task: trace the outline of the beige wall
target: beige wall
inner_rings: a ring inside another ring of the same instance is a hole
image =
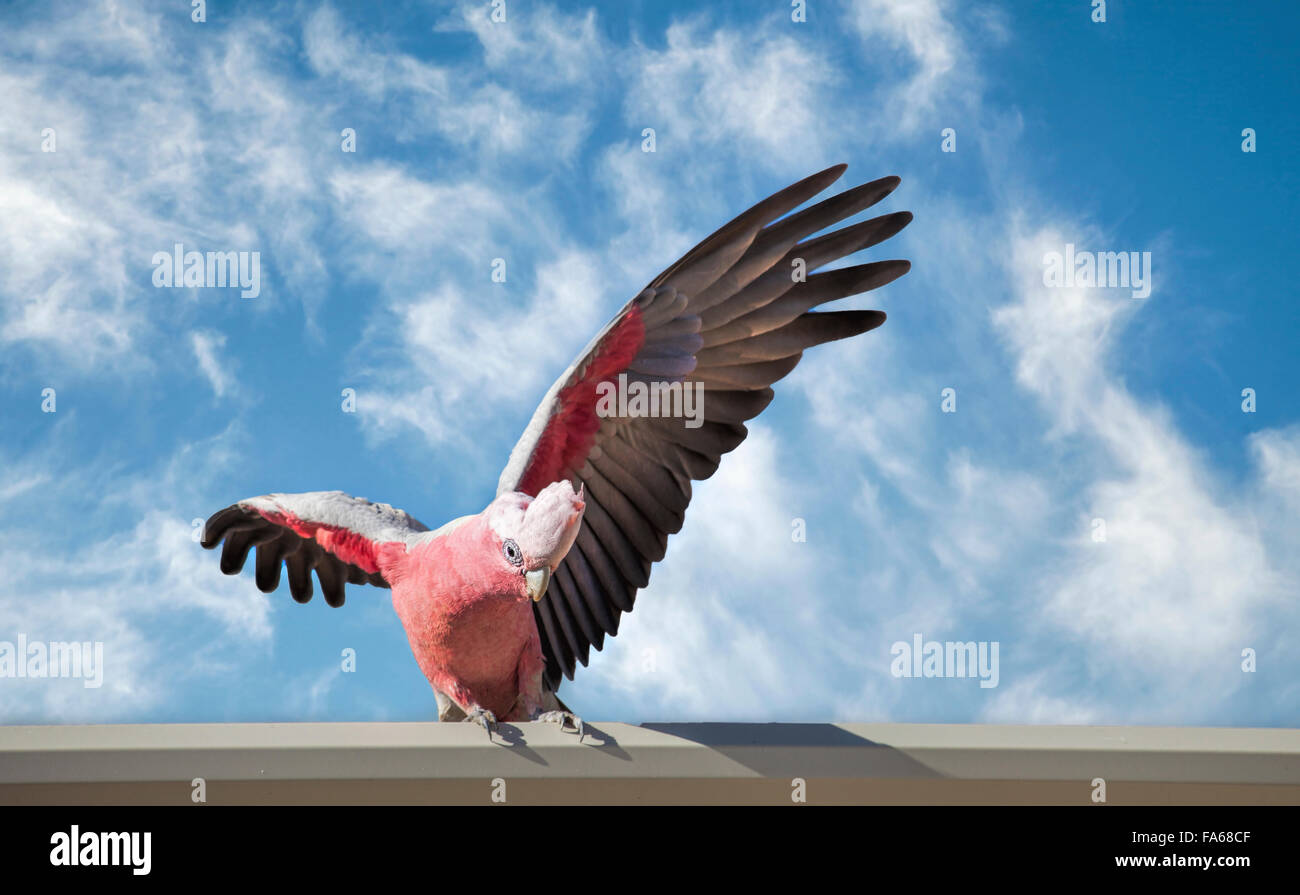
[[[1300,731],[1277,729],[992,726],[986,725],[747,724],[591,725],[583,742],[549,724],[505,725],[493,742],[472,725],[411,723],[53,726],[0,728],[0,804],[192,804],[193,779],[203,778],[208,804],[489,803],[504,785],[507,803],[790,804],[800,778],[809,804],[1092,804],[1097,778],[1105,780],[1106,804],[1300,804]]]

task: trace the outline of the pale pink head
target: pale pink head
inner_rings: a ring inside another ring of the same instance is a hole
[[[556,569],[571,547],[579,531],[585,506],[582,493],[575,491],[567,479],[548,484],[535,498],[520,492],[508,492],[497,497],[483,513],[489,527],[501,541],[502,558],[522,579],[524,594],[538,601],[545,592],[551,573]]]

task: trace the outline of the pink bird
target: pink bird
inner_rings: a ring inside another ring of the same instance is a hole
[[[496,498],[479,514],[458,518],[432,531],[402,510],[335,491],[268,495],[240,501],[208,518],[201,543],[210,549],[224,540],[220,569],[236,575],[256,546],[256,584],[266,594],[278,588],[282,565],[296,601],[311,600],[313,568],[328,606],[342,606],[346,581],[391,588],[393,604],[421,670],[433,687],[440,719],[476,722],[492,733],[499,721],[547,721],[582,732],[582,721],[557,699],[558,687],[617,627],[683,522],[693,480],[706,479],[747,434],[744,422],[758,415],[774,397],[770,385],[790,373],[810,346],[859,334],[883,324],[885,313],[873,310],[811,311],[817,305],[880,287],[910,270],[909,262],[896,259],[809,273],[893,236],[912,220],[908,211],[889,214],[812,236],[884,199],[900,183],[896,176],[873,181],[793,212],[844,173],[840,164],[783,189],[735,218],[659,275],[603,328],[544,396],[500,476]],[[677,387],[676,415],[652,415],[634,401],[608,400],[614,387],[633,392],[638,385],[669,397]],[[702,394],[696,414],[683,412],[682,388]]]

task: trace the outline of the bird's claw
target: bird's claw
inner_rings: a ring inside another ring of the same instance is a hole
[[[561,730],[570,725],[575,729],[581,743],[584,735],[584,727],[582,719],[571,712],[563,711],[548,711],[538,714],[534,719],[535,721],[560,724]]]
[[[493,712],[480,707],[476,707],[467,713],[464,722],[476,723],[483,727],[491,741],[493,732],[496,730],[498,722]]]

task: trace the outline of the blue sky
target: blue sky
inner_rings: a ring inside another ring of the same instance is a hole
[[[209,4],[201,24],[182,3],[57,3],[0,11],[0,640],[102,641],[105,682],[0,679],[0,721],[429,720],[437,711],[384,591],[351,586],[343,610],[258,593],[250,574],[228,579],[191,538],[193,520],[257,493],[338,489],[402,507],[431,526],[485,506],[510,449],[547,386],[618,307],[695,242],[769,192],[838,161],[850,164],[842,187],[897,173],[904,183],[879,209],[914,211],[913,225],[863,260],[908,257],[913,272],[879,292],[844,302],[890,313],[880,331],[811,351],[713,479],[697,486],[686,524],[619,633],[561,695],[589,720],[834,720],[1295,725],[1300,706],[1296,597],[1300,589],[1300,423],[1294,387],[1300,326],[1291,268],[1297,210],[1293,7],[1110,3],[1100,23],[1086,1],[1039,4],[809,0],[807,22],[792,22],[788,3],[508,3],[505,23],[491,23],[488,4]],[[151,256],[179,242],[193,249],[259,251],[262,291],[153,288]],[[1042,258],[1070,243],[1082,250],[1151,252],[1153,289],[1143,300],[1124,289],[1046,288]],[[891,643],[925,639],[998,642],[1000,682],[892,676]],[[506,258],[507,282],[491,282],[492,259]],[[640,151],[644,127],[656,129],[656,152]],[[356,130],[356,153],[341,151],[342,129]],[[345,388],[356,389],[357,413],[340,409]],[[793,519],[806,520],[807,542],[790,539]],[[956,413],[941,411],[943,389],[956,390]],[[956,130],[956,152],[941,152],[943,129]],[[1256,152],[1242,152],[1243,128],[1256,130]]]

